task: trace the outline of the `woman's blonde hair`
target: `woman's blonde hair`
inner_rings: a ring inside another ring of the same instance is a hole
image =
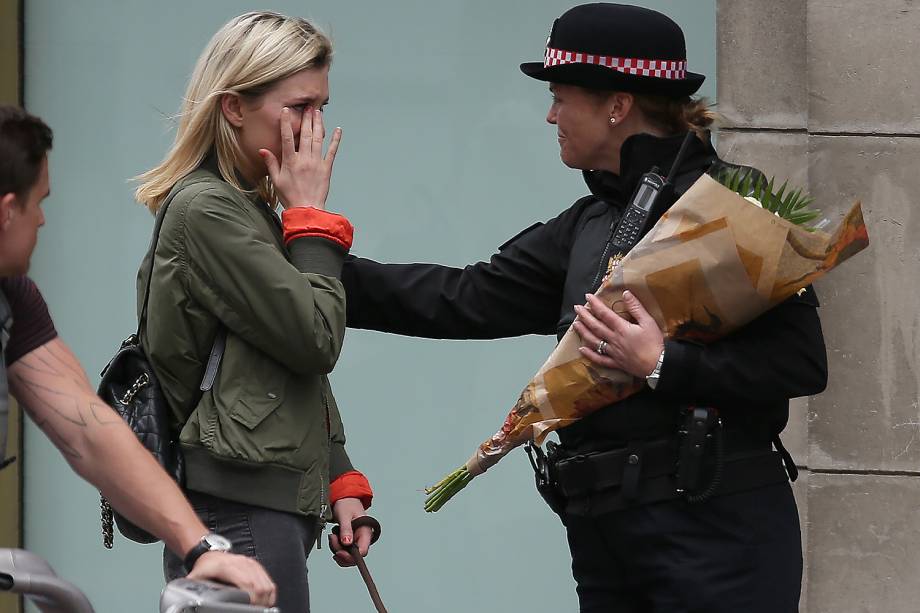
[[[332,43],[328,37],[307,20],[271,12],[251,12],[232,19],[215,34],[199,58],[188,86],[179,116],[180,120],[174,144],[162,163],[135,178],[142,183],[135,192],[136,199],[155,213],[174,184],[199,166],[212,149],[216,152],[219,170],[222,178],[242,191],[248,191],[240,184],[236,170],[243,158],[237,131],[226,119],[221,109],[221,97],[228,93],[252,98],[263,94],[279,81],[305,69],[316,69],[328,66],[332,58]],[[269,202],[276,201],[270,179],[264,178],[256,188],[262,198]]]

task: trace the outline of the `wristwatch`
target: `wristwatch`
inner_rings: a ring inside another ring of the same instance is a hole
[[[654,390],[657,386],[660,377],[660,373],[662,366],[664,358],[665,353],[665,349],[663,348],[659,357],[656,365],[651,373],[646,377],[646,381],[649,387]]]
[[[187,572],[191,572],[198,559],[205,553],[212,551],[229,552],[232,547],[232,543],[227,538],[215,533],[209,533],[204,535],[201,539],[186,555],[184,559],[184,565]]]

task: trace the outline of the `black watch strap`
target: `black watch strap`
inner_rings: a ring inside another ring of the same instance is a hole
[[[187,553],[184,559],[184,565],[186,572],[191,572],[198,559],[205,553],[211,550],[210,545],[202,539]]]
[[[230,541],[220,535],[212,533],[208,533],[202,537],[200,541],[187,553],[183,561],[186,572],[191,572],[200,557],[204,554],[210,551],[230,551],[232,545]]]

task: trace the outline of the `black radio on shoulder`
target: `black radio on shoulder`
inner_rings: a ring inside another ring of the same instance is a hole
[[[651,225],[655,223],[660,215],[653,214],[656,210],[656,206],[668,186],[666,179],[659,174],[659,168],[655,166],[641,178],[630,202],[619,221],[612,237],[613,253],[625,254],[639,241]]]
[[[686,155],[690,143],[695,137],[694,131],[688,131],[680,147],[667,176],[661,176],[659,167],[655,166],[642,176],[630,200],[611,237],[612,253],[626,254],[658,220],[670,205],[674,190],[674,181]]]

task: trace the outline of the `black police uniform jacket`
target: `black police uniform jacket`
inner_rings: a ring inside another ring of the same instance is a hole
[[[666,173],[676,156],[684,135],[662,138],[640,133],[627,139],[621,148],[621,175],[596,170],[583,173],[591,192],[552,220],[531,226],[499,247],[489,262],[479,262],[462,269],[430,264],[384,264],[351,256],[344,265],[342,280],[347,290],[347,326],[422,337],[453,339],[487,339],[532,334],[564,334],[575,318],[574,304],[585,304],[584,295],[595,291],[609,259],[605,246],[641,176],[656,165]],[[657,389],[647,389],[597,412],[558,432],[564,447],[572,451],[605,450],[635,441],[675,437],[680,421],[680,407],[690,405],[717,408],[735,448],[766,446],[787,425],[788,399],[822,392],[826,384],[826,354],[814,291],[810,288],[800,296],[794,296],[729,336],[705,345],[669,339]],[[694,138],[674,181],[680,193],[714,164],[722,164],[710,145]]]

